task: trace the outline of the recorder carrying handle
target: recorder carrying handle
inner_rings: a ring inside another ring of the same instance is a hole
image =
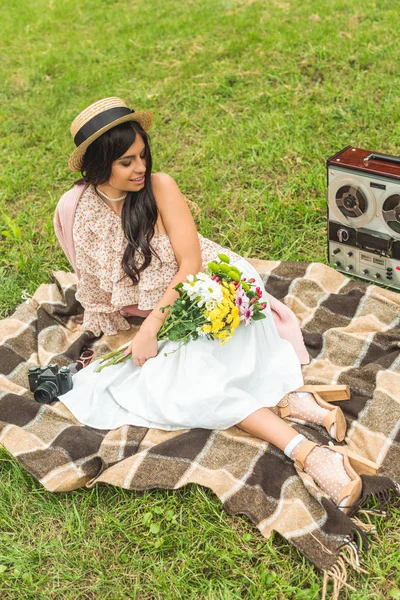
[[[388,162],[392,162],[398,164],[400,164],[400,158],[392,156],[388,156],[383,154],[376,153],[372,153],[364,159],[364,163],[374,159],[377,160],[383,160]]]

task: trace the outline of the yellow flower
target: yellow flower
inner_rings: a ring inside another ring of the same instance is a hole
[[[221,308],[221,312],[225,317],[230,311],[230,307],[228,302],[223,301],[222,304]]]
[[[209,314],[208,317],[211,322],[215,321],[215,320],[220,318],[220,310],[217,308],[216,308],[209,312]]]
[[[218,333],[224,326],[224,324],[222,320],[217,320],[213,322],[212,327],[212,332],[214,333]]]
[[[229,284],[226,284],[226,286],[222,287],[222,292],[224,296],[225,297],[229,298],[233,296],[232,295],[231,292],[229,288]]]
[[[211,331],[211,326],[210,324],[206,324],[202,327],[202,331],[206,333],[212,332]]]
[[[217,337],[219,339],[225,339],[228,335],[228,331],[226,330],[222,330],[221,332],[217,333],[215,337]]]
[[[229,314],[226,319],[226,321],[229,325],[231,323],[233,319],[233,315],[231,314]]]
[[[230,283],[229,286],[229,288],[233,295],[234,294],[236,293],[236,288],[233,283]]]
[[[215,337],[221,340],[221,345],[225,345],[228,340],[232,337],[233,333],[234,330],[231,329],[227,330],[225,329],[219,333],[216,334]]]
[[[231,327],[235,328],[239,326],[240,322],[240,318],[239,316],[235,316],[231,324]]]
[[[236,305],[232,308],[231,313],[234,317],[238,316],[239,312],[239,309]]]

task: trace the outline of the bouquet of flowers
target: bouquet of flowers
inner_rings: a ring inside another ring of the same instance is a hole
[[[230,259],[224,254],[218,254],[219,263],[215,260],[209,263],[205,271],[187,277],[186,281],[179,283],[173,288],[178,292],[179,296],[172,306],[170,305],[160,308],[161,312],[169,309],[167,316],[157,336],[158,340],[182,341],[182,344],[174,352],[191,339],[195,340],[204,336],[211,340],[218,339],[223,345],[232,337],[237,327],[242,323],[247,326],[253,322],[265,318],[265,314],[261,311],[268,305],[260,302],[262,295],[261,289],[255,286],[255,279],[246,280],[238,268],[230,264]],[[124,348],[120,348],[105,355],[100,359],[101,366],[97,369],[97,373],[107,366],[120,363],[130,359],[130,354],[124,354]]]

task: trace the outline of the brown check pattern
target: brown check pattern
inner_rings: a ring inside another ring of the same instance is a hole
[[[213,490],[230,514],[246,514],[266,538],[274,531],[280,533],[320,569],[334,578],[338,590],[346,574],[346,562],[357,568],[355,533],[365,529],[359,519],[352,519],[340,512],[306,476],[299,476],[291,462],[276,448],[235,428],[223,431],[213,431],[198,429],[173,432],[130,426],[108,431],[98,430],[80,425],[62,404],[42,405],[36,403],[27,389],[27,369],[33,365],[54,362],[62,366],[76,360],[85,346],[92,346],[99,355],[124,343],[137,332],[141,319],[131,318],[131,331],[97,338],[76,328],[83,315],[75,298],[76,277],[73,273],[54,272],[54,283],[40,286],[35,295],[19,306],[14,314],[0,322],[0,441],[17,460],[50,491],[66,491],[103,482],[129,489],[142,490],[154,488],[175,489],[189,483],[196,483]],[[400,464],[399,426],[400,422],[400,294],[358,281],[351,280],[327,266],[315,263],[286,263],[252,260],[253,264],[264,277],[266,289],[289,306],[298,317],[311,358],[303,370],[306,383],[348,383],[352,393],[351,401],[342,404],[349,426],[346,441],[350,447],[381,465],[378,477],[363,476],[364,492],[361,505],[373,494],[383,505],[390,500],[390,490],[398,491]],[[328,439],[323,428],[296,421],[292,426],[317,442],[327,443]]]

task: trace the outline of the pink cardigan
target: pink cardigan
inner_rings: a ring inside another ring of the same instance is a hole
[[[56,208],[54,220],[54,229],[60,244],[65,254],[79,278],[79,272],[76,267],[76,261],[74,244],[73,239],[73,228],[75,213],[79,200],[87,187],[84,185],[77,185],[64,194],[60,199]],[[285,305],[271,295],[267,293],[276,328],[280,337],[290,342],[294,348],[301,364],[305,364],[309,363],[309,355],[304,343],[300,327],[296,317],[292,311]],[[129,307],[124,307],[125,311],[129,312]]]

